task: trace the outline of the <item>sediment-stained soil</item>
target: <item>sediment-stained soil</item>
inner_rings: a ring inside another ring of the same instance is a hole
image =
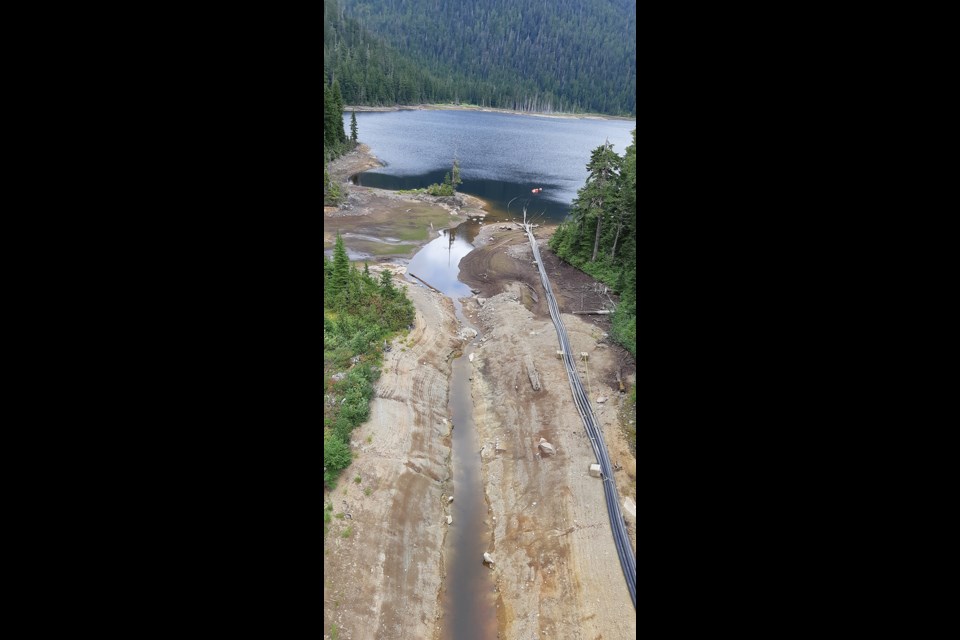
[[[329,163],[328,171],[332,180],[339,183],[344,194],[344,200],[339,207],[324,207],[324,249],[332,248],[336,233],[343,233],[345,243],[353,258],[372,261],[411,258],[419,248],[435,237],[436,230],[457,225],[468,218],[485,218],[487,205],[482,199],[465,194],[457,194],[447,197],[437,197],[419,193],[404,193],[354,185],[349,182],[349,177],[359,172],[382,165],[366,145],[360,144],[357,149]]]
[[[558,342],[526,236],[516,224],[495,223],[485,226],[474,242],[477,247],[460,262],[460,279],[480,293],[464,300],[464,312],[481,331],[474,354],[472,388],[475,423],[481,442],[482,473],[493,537],[487,550],[494,554],[499,638],[610,640],[635,637],[636,616],[616,553],[600,481],[586,472],[595,459],[573,400],[562,361],[556,358]],[[436,638],[441,613],[438,596],[445,578],[442,557],[445,528],[441,496],[449,492],[450,426],[447,402],[450,358],[461,345],[450,299],[398,277],[393,280],[406,289],[417,309],[415,329],[387,353],[368,421],[353,433],[355,460],[326,499],[344,519],[333,518],[324,546],[324,631],[328,638],[334,622],[342,639]],[[613,462],[621,466],[615,477],[632,541],[636,547],[636,463],[620,423],[619,410],[626,400],[617,389],[617,370],[627,383],[635,380],[633,357],[608,339],[609,317],[572,315],[573,310],[603,308],[616,300],[591,278],[557,259],[541,239],[541,253],[575,352],[589,354],[579,365]],[[374,193],[347,214],[376,216],[399,194],[350,186],[351,192]],[[556,448],[556,455],[546,457],[536,449],[541,436]],[[356,159],[338,169],[341,180],[354,171]],[[379,264],[370,269],[390,268],[402,275],[402,266]],[[538,229],[536,236],[546,236],[550,229]]]
[[[612,537],[600,479],[588,477],[588,466],[596,461],[576,409],[562,361],[556,358],[557,335],[543,304],[544,294],[534,265],[524,257],[522,232],[507,240],[502,229],[484,229],[476,244],[482,245],[461,261],[461,279],[472,283],[486,272],[486,294],[501,286],[505,291],[488,298],[482,295],[465,300],[465,310],[482,329],[481,347],[475,351],[473,393],[475,423],[483,442],[483,475],[494,533],[495,578],[498,588],[498,621],[502,638],[618,639],[636,635],[636,613],[629,596]],[[632,360],[624,367],[624,351],[610,343],[603,329],[583,317],[563,313],[562,318],[575,351],[590,354],[580,365],[582,379],[589,392],[613,461],[623,466],[615,475],[621,500],[636,499],[636,463],[619,423],[617,407],[625,400],[618,392],[614,368],[632,372]],[[545,456],[536,448],[541,436],[556,447],[556,456]],[[636,517],[625,509],[630,535],[636,547]]]
[[[445,528],[440,496],[449,489],[450,431],[447,404],[450,355],[460,341],[455,339],[456,323],[450,299],[395,278],[397,285],[406,288],[416,307],[415,329],[404,339],[395,340],[385,358],[370,409],[370,419],[352,433],[355,461],[343,473],[335,490],[325,495],[325,502],[332,502],[335,514],[344,513],[343,519],[333,518],[324,545],[324,631],[328,638],[335,623],[341,640],[430,638],[435,631],[442,567],[441,561]]]

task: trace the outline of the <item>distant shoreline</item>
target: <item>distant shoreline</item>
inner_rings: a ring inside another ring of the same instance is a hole
[[[570,119],[582,119],[624,121],[633,122],[637,119],[633,117],[596,114],[542,113],[485,107],[447,104],[424,104],[420,105],[372,106],[343,106],[344,115],[349,111],[364,112],[383,112],[406,111],[435,110],[445,110],[502,113],[516,115]]]

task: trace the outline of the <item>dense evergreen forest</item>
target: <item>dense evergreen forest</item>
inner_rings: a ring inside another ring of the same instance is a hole
[[[620,293],[620,302],[613,316],[612,335],[636,357],[636,244],[637,234],[636,201],[636,129],[632,133],[633,141],[622,158],[613,152],[609,144],[602,145],[593,151],[587,167],[589,173],[585,186],[579,190],[567,221],[560,225],[550,241],[550,246],[558,256],[600,280]]]
[[[328,162],[352,148],[352,144],[347,137],[343,124],[343,111],[344,103],[338,81],[334,81],[332,85],[324,84],[324,118],[323,122],[324,140],[324,163]]]
[[[379,279],[373,279],[365,263],[362,271],[349,261],[342,239],[338,236],[335,244],[333,260],[324,259],[324,329],[323,338],[324,362],[324,485],[332,488],[341,470],[350,464],[352,457],[349,443],[351,431],[368,417],[368,404],[373,394],[373,383],[377,378],[382,354],[381,345],[396,333],[407,329],[414,321],[414,306],[401,288],[394,286],[390,271],[384,271]]]
[[[324,4],[324,68],[326,83],[339,82],[345,104],[386,105],[452,102],[537,112],[593,112],[617,115],[636,115],[636,5],[630,0],[558,0],[526,3],[509,0],[479,0],[472,2],[443,2],[439,0],[343,0]]]
[[[351,118],[351,137],[347,138],[343,125],[343,101],[338,83],[336,81],[331,85],[324,84],[324,118],[323,122],[324,138],[324,205],[335,205],[339,203],[342,195],[340,190],[340,186],[330,179],[326,166],[329,161],[336,158],[354,148],[357,143],[357,132],[355,114]]]

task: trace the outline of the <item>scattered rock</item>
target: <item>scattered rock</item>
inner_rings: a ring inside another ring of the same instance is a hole
[[[450,496],[447,501],[448,503],[448,504],[453,502],[454,498],[453,496]]]
[[[553,445],[547,442],[544,438],[540,438],[540,441],[538,445],[541,451],[542,451],[548,455],[555,455],[556,451]]]
[[[446,517],[447,523],[448,525],[452,524],[452,516],[448,515]]]
[[[489,565],[495,564],[494,560],[492,555],[486,552],[483,555],[484,563],[487,564],[491,564]]]
[[[541,387],[539,376],[534,364],[532,357],[528,354],[527,354],[524,360],[525,367],[531,386],[534,391],[539,391]]]
[[[608,399],[604,396],[600,396],[595,400],[600,404],[605,403],[607,400]]]
[[[474,354],[472,353],[470,353],[468,357],[470,362],[473,362],[474,358]]]

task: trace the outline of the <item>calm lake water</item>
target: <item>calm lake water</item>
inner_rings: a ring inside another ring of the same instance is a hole
[[[511,217],[522,217],[522,204],[527,200],[529,214],[542,214],[545,221],[560,222],[568,212],[571,203],[587,177],[586,167],[592,150],[609,140],[615,152],[622,156],[631,141],[630,131],[636,127],[635,121],[574,119],[477,112],[413,111],[357,113],[358,137],[387,165],[356,176],[357,184],[386,189],[411,189],[441,182],[451,167],[454,154],[459,158],[463,183],[458,190],[485,199],[494,207],[488,222],[506,217],[508,203],[515,198],[509,210]],[[344,116],[345,130],[349,132],[350,113]],[[544,188],[538,196],[530,193],[533,188]]]

